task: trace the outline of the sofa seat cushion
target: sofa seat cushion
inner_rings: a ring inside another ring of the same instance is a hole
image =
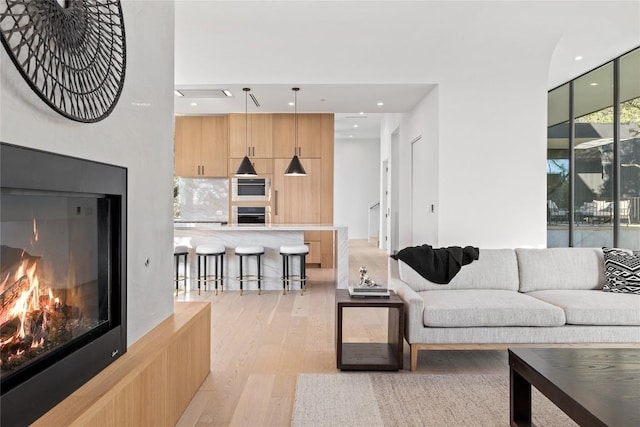
[[[416,292],[431,290],[476,289],[490,289],[517,290],[519,285],[518,268],[515,251],[511,249],[480,249],[478,259],[464,266],[448,284],[437,284],[426,279],[404,262],[398,260],[398,270],[400,278],[404,282]]]
[[[601,248],[552,248],[542,249],[516,248],[520,279],[520,292],[528,292],[542,290],[581,289],[585,290],[602,289],[604,284],[604,256]]]
[[[565,318],[564,311],[560,308],[530,296],[515,291],[489,290],[444,290],[424,291],[419,293],[424,302],[423,322],[426,327],[482,327],[521,326],[561,326],[565,324]]]
[[[525,294],[562,308],[565,313],[567,324],[578,325],[640,325],[640,295],[604,292],[596,290],[548,290],[530,292]]]

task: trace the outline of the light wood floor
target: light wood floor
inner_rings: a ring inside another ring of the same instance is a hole
[[[269,291],[259,295],[254,291],[245,292],[242,297],[237,292],[225,292],[216,296],[210,291],[199,296],[194,292],[179,295],[178,300],[209,300],[212,304],[212,331],[211,372],[178,422],[177,426],[288,426],[290,422],[298,373],[336,373],[335,334],[335,311],[333,269],[307,269],[309,278],[307,291],[302,297],[298,290],[285,295],[278,291]],[[421,351],[418,364],[418,373],[508,373],[506,351]],[[353,341],[384,341],[386,337],[386,310],[359,308],[345,310],[344,336]],[[350,282],[357,282],[359,266],[366,266],[371,279],[384,284],[387,276],[387,255],[365,240],[352,240],[349,245],[350,257]],[[405,344],[404,370],[409,370],[409,350]]]

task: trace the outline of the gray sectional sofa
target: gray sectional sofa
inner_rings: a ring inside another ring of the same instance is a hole
[[[520,249],[481,249],[479,259],[463,267],[450,283],[443,285],[430,282],[402,261],[389,260],[389,287],[395,290],[405,303],[405,337],[411,348],[411,370],[416,370],[418,351],[430,349],[496,349],[522,345],[613,345],[640,347],[640,295],[601,291],[605,281],[603,251],[597,248]]]

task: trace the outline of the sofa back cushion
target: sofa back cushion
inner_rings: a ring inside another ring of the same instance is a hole
[[[604,282],[604,259],[602,250],[598,248],[552,248],[540,249],[518,248],[516,250],[520,279],[520,292],[555,289],[566,289],[587,290],[602,289]]]
[[[474,289],[496,289],[517,291],[519,283],[516,254],[513,249],[479,249],[479,259],[463,266],[456,276],[447,284],[436,284],[426,279],[402,261],[398,261],[400,279],[417,292],[431,290]]]

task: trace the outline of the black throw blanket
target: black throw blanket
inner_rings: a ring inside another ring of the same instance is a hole
[[[402,261],[411,267],[423,277],[434,283],[441,284],[448,284],[464,265],[468,264],[479,258],[479,249],[471,246],[462,247],[456,246],[435,249],[430,245],[424,244],[424,245],[405,248],[399,251],[396,255],[392,255],[393,258]]]

